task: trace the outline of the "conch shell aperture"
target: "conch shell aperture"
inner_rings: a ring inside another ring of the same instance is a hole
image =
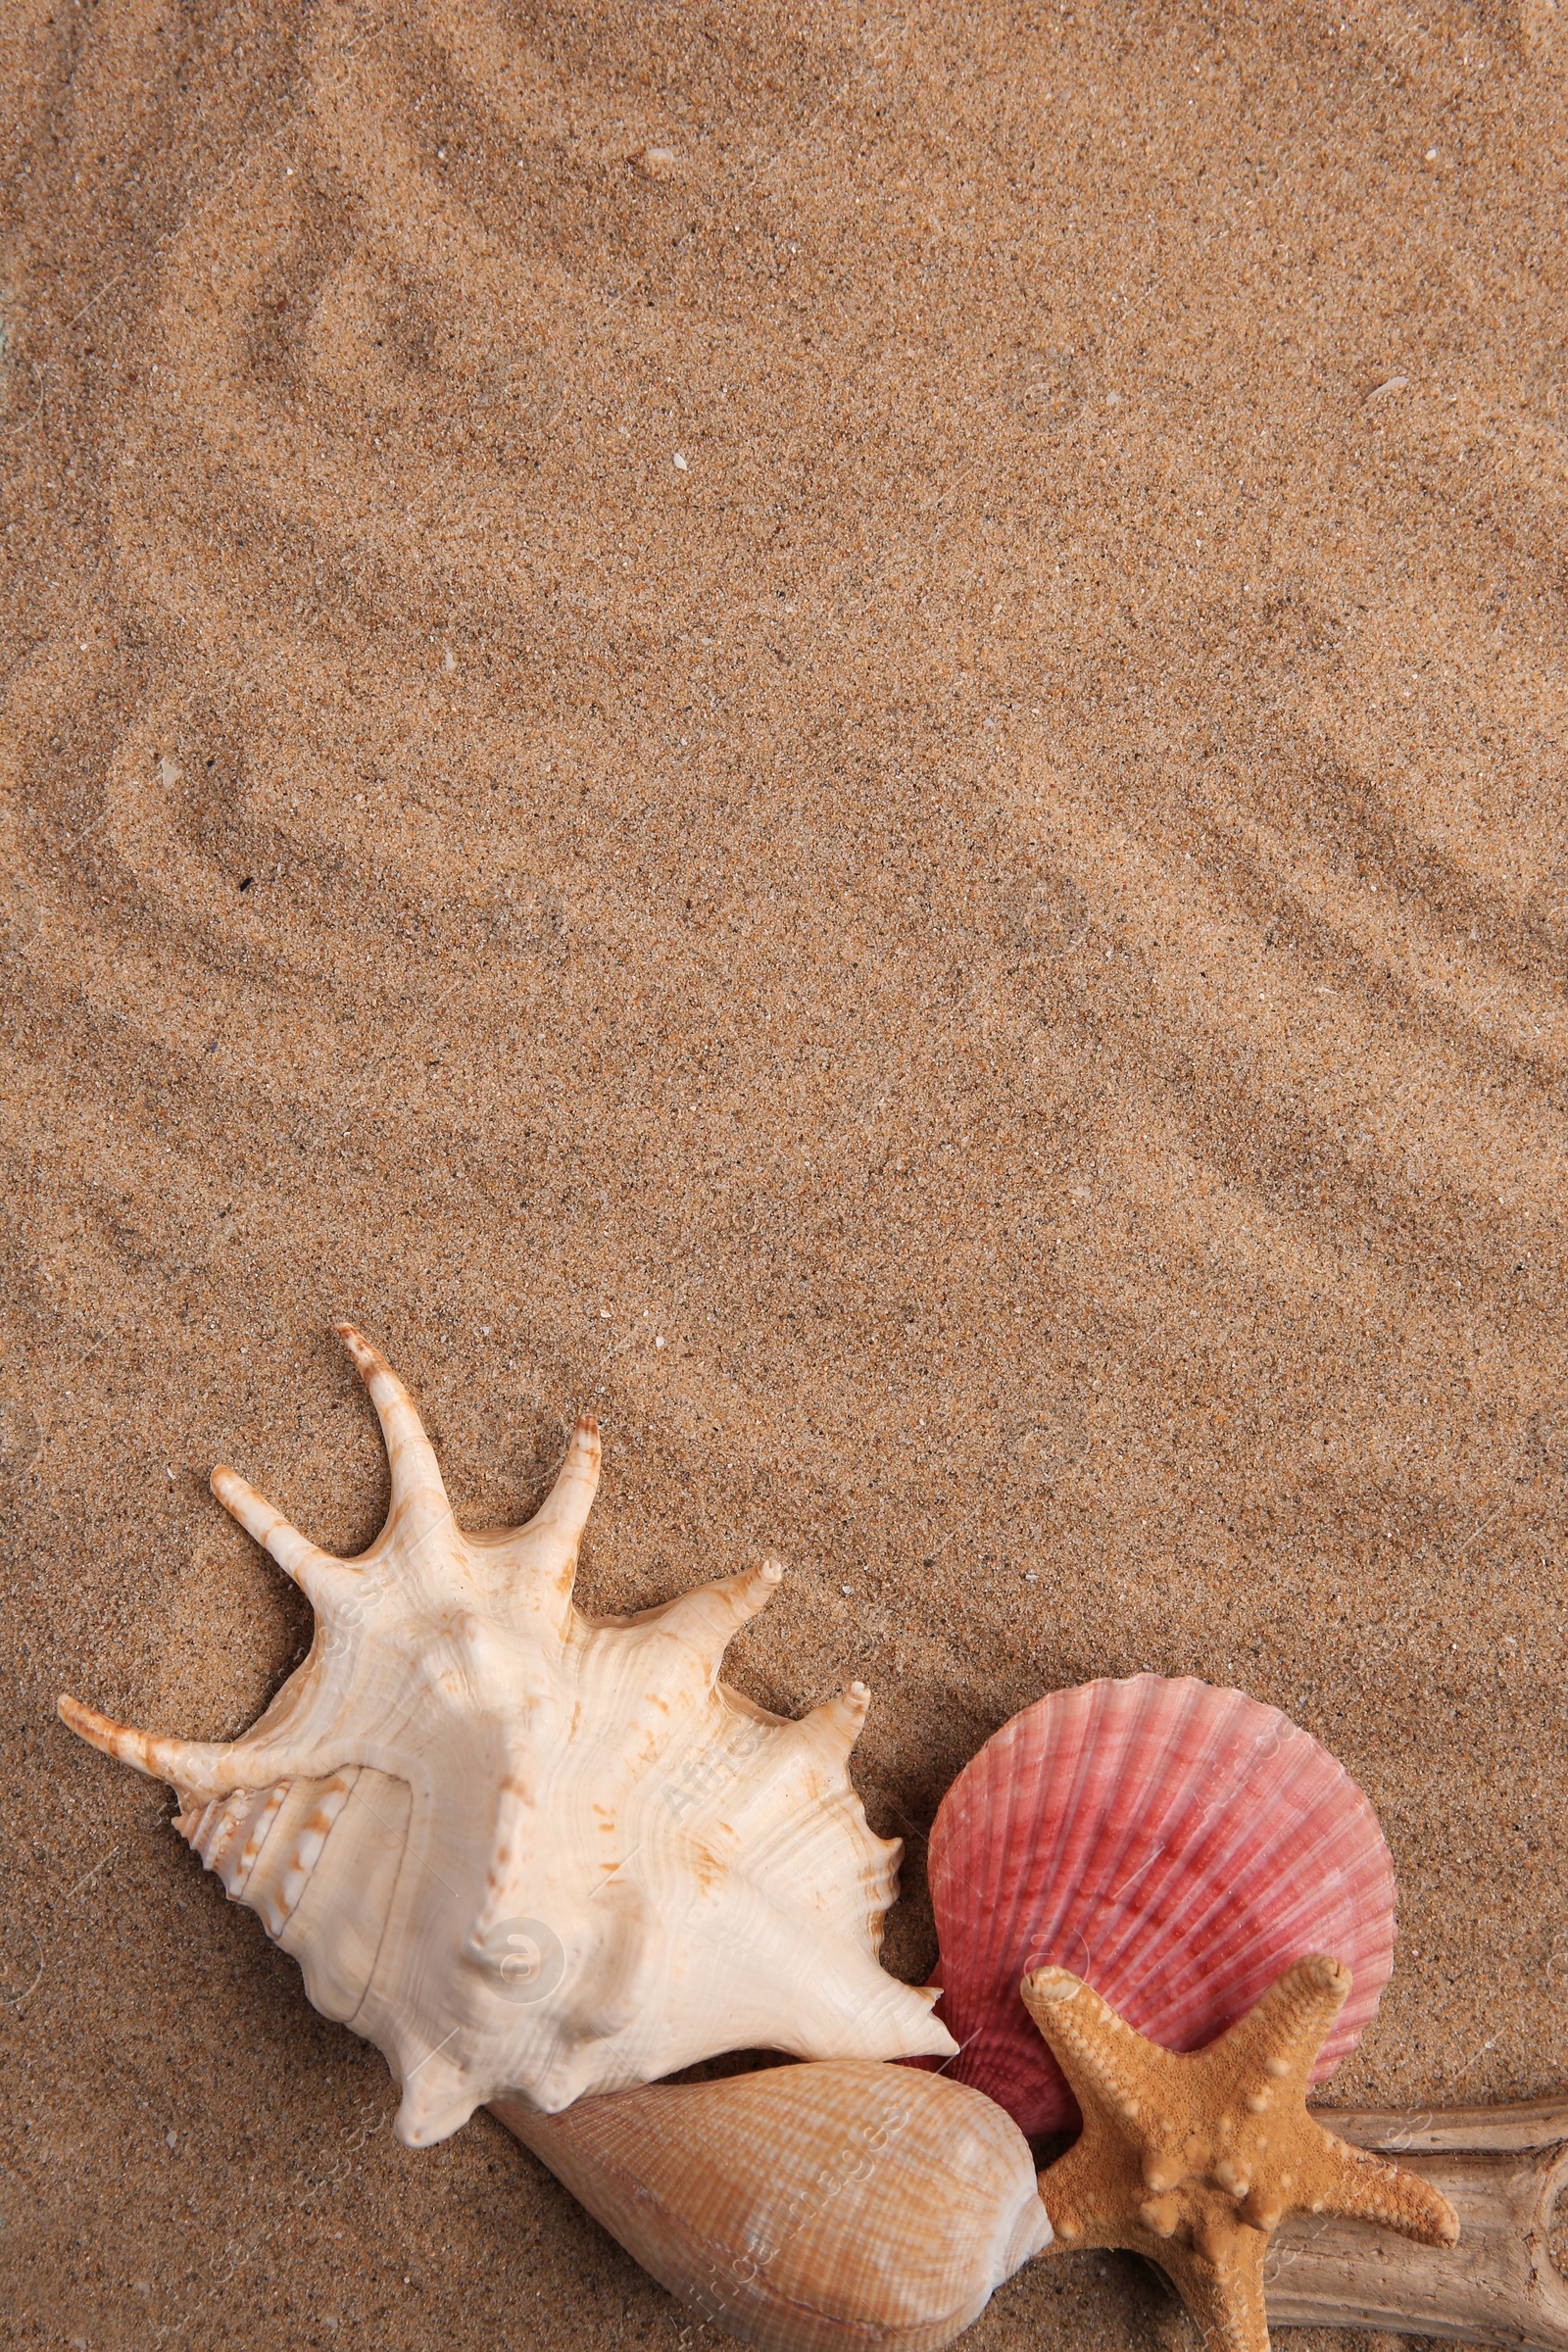
[[[354,1329],[339,1327],[380,1417],[391,1470],[391,1507],[380,1537],[354,1562],[320,1552],[228,1468],[212,1474],[217,1497],[304,1590],[318,1617],[311,1652],[248,1734],[228,1744],[153,1738],[62,1696],[61,1716],[92,1744],[175,1787],[181,1832],[302,1967],[312,2003],[380,2046],[403,2090],[396,2130],[411,2147],[447,2137],[483,2102],[504,2094],[555,2113],[583,2094],[641,2083],[726,2050],[760,2045],[816,2059],[952,2055],[956,2045],[929,2010],[935,1996],[893,1980],[876,1959],[903,1847],[872,1835],[846,1769],[869,1700],[859,1684],[794,1722],[775,1716],[717,1681],[727,1642],[773,1594],[783,1571],[773,1564],[718,1580],[628,1619],[590,1619],[571,1603],[578,1544],[599,1481],[598,1427],[583,1418],[552,1493],[526,1527],[471,1533],[458,1526],[432,1448],[403,1384]]]

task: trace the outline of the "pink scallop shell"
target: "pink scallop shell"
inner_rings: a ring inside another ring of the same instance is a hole
[[[1102,1680],[1049,1695],[1005,1724],[968,1765],[943,1799],[932,1831],[929,1871],[941,1953],[942,2016],[962,2049],[945,2071],[1000,2103],[1027,2133],[1074,2127],[1079,2110],[1017,1992],[1026,1972],[1052,1961],[1085,1978],[1137,2031],[1175,2050],[1197,2049],[1226,2031],[1296,1958],[1320,1949],[1349,1964],[1354,1985],[1313,2076],[1325,2081],[1372,2018],[1393,1965],[1396,1897],[1392,1860],[1372,1806],[1342,1765],[1287,1716],[1235,1690],[1147,1674],[1122,1681]]]

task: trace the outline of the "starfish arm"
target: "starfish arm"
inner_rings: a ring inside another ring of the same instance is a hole
[[[1182,2061],[1136,2034],[1093,1988],[1060,1967],[1047,1967],[1024,1978],[1020,1989],[1026,2007],[1059,2064],[1086,2116],[1093,2107],[1107,2110],[1125,2126],[1135,2128],[1158,2122],[1170,2104],[1168,2093]]]
[[[1198,2326],[1205,2352],[1270,2352],[1263,2278],[1266,2238],[1254,2230],[1227,2232],[1225,2245],[1208,2250],[1175,2245],[1159,2250],[1152,2258],[1167,2272]]]
[[[1305,2095],[1317,2058],[1348,1995],[1352,1980],[1348,1966],[1324,1954],[1310,1954],[1295,1962],[1242,2019],[1223,2036],[1221,2044],[1235,2080],[1281,2086],[1284,2098]]]
[[[1459,2224],[1448,2200],[1429,2181],[1338,2139],[1333,2133],[1313,2125],[1322,2145],[1314,2151],[1314,2161],[1302,2186],[1309,2187],[1311,2209],[1363,2220],[1427,2245],[1447,2246],[1457,2242]]]
[[[1143,2244],[1130,2230],[1131,2192],[1113,2145],[1086,2119],[1085,2130],[1075,2144],[1038,2176],[1037,2185],[1061,2252]]]

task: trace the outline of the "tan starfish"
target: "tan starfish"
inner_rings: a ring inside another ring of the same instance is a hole
[[[1212,2352],[1268,2352],[1263,2268],[1269,2233],[1290,2211],[1357,2216],[1427,2244],[1451,2245],[1459,2232],[1453,2209],[1431,2184],[1338,2139],[1306,2112],[1305,2098],[1314,2062],[1351,1987],[1348,1967],[1320,1953],[1299,1960],[1221,2037],[1195,2053],[1175,2053],[1140,2035],[1086,1984],[1059,1967],[1043,1968],[1023,1980],[1022,1998],[1067,2078],[1084,2116],[1076,2143],[1041,2176],[1040,2188],[1061,2251],[1093,2247],[1131,2248],[1155,2262],[1170,2276]]]

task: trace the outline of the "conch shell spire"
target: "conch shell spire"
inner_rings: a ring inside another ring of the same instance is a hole
[[[414,2146],[445,2137],[482,2101],[502,2092],[556,2112],[581,2094],[638,2083],[733,2047],[770,2046],[816,2059],[952,2055],[956,2044],[929,2013],[934,1998],[884,1974],[876,1957],[902,1847],[872,1837],[846,1771],[870,1696],[858,1683],[794,1724],[741,1697],[717,1679],[727,1642],[775,1592],[783,1572],[774,1562],[712,1581],[630,1619],[591,1619],[572,1606],[577,1550],[600,1476],[598,1425],[582,1417],[551,1493],[525,1527],[473,1533],[459,1527],[429,1441],[402,1382],[356,1330],[339,1327],[379,1414],[391,1471],[391,1508],[376,1542],[352,1562],[321,1551],[226,1466],[213,1474],[216,1496],[305,1591],[318,1617],[312,1651],[251,1731],[231,1743],[154,1738],[63,1696],[59,1712],[90,1743],[177,1788],[180,1831],[302,1966],[313,2002],[380,2045],[404,2088],[398,2131]]]

